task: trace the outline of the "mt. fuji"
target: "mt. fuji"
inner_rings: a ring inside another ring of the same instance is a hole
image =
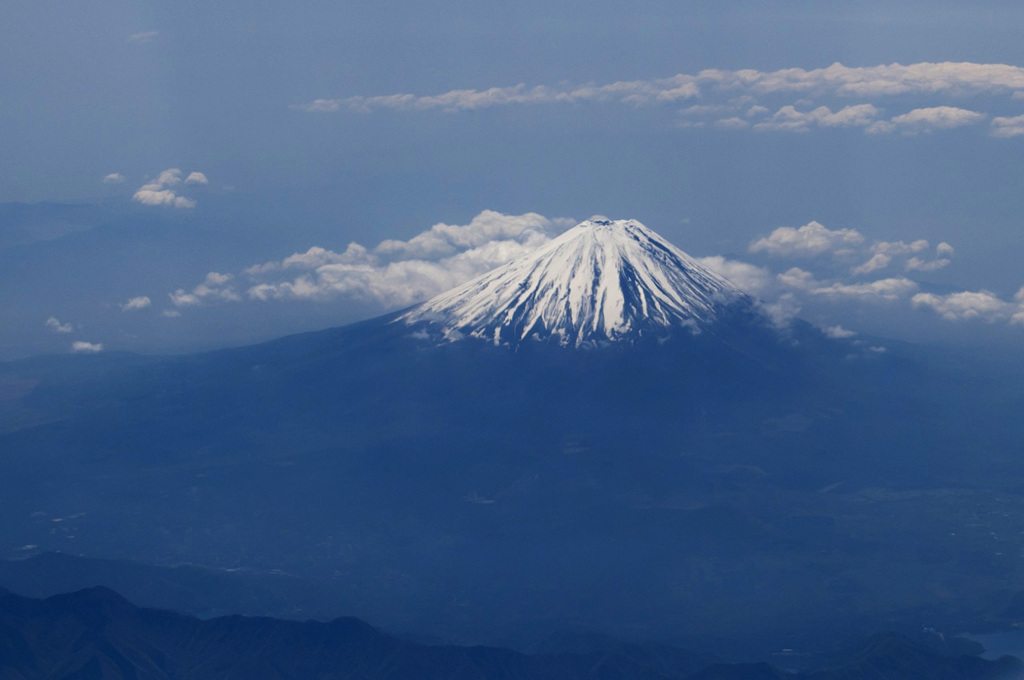
[[[644,337],[665,338],[682,329],[692,335],[712,327],[726,309],[752,308],[754,300],[731,283],[707,269],[637,220],[586,220],[530,254],[439,295],[398,318],[406,324],[439,328],[442,338],[451,341],[470,336],[485,339],[497,345],[516,345],[531,340],[554,340],[562,346],[584,347],[609,342],[635,342]]]
[[[564,629],[698,641],[700,647],[725,638],[774,650],[791,644],[794,630],[812,643],[855,631],[862,621],[920,620],[918,608],[940,587],[962,603],[1006,601],[1008,557],[1021,551],[1017,543],[993,546],[993,535],[1016,537],[1008,490],[991,503],[993,525],[951,544],[948,532],[985,500],[973,491],[948,491],[978,471],[1001,484],[1024,478],[1024,465],[1010,455],[1024,438],[1016,417],[1024,406],[1019,365],[998,369],[887,342],[887,352],[874,351],[875,338],[832,338],[799,319],[782,329],[762,312],[757,301],[635,221],[589,220],[515,261],[410,309],[353,324],[205,354],[160,357],[112,353],[50,357],[0,364],[0,547],[15,558],[49,550],[162,565],[185,563],[310,578],[336,615],[359,615],[380,625],[476,642],[515,639],[529,642]],[[978,564],[979,579],[961,578],[964,564]]]

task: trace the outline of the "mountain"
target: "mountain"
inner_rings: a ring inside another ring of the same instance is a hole
[[[1004,680],[1021,672],[1021,662],[1010,656],[992,662],[965,655],[946,656],[896,635],[879,635],[853,652],[847,662],[806,675],[788,673],[764,664],[710,664],[708,658],[664,645],[613,645],[610,649],[575,653],[525,654],[494,647],[423,646],[399,640],[351,617],[325,622],[304,622],[234,616],[202,620],[166,611],[138,608],[109,589],[92,588],[39,600],[20,597],[0,589],[0,677],[12,680],[80,680],[88,677],[115,680],[193,680],[245,678],[255,680],[302,678],[381,680],[415,679],[520,680],[757,680],[762,678],[802,680],[843,680],[868,677],[883,680]]]
[[[636,220],[586,220],[530,254],[433,298],[398,318],[407,325],[429,327],[448,341],[467,336],[485,339],[497,345],[517,345],[528,340],[555,340],[558,344],[580,347],[606,342],[637,342],[648,336],[663,340],[674,332],[699,333],[710,329],[729,308],[751,308],[753,300],[729,282],[709,270]]]
[[[1013,520],[1024,513],[1024,465],[1019,458],[1024,387],[1020,369],[877,339],[833,340],[800,321],[782,329],[768,322],[749,298],[700,268],[634,222],[583,225],[540,254],[480,280],[498,288],[506,316],[479,326],[473,285],[409,310],[349,326],[204,354],[158,357],[113,354],[49,357],[0,364],[0,552],[11,559],[52,551],[165,566],[191,564],[226,573],[289,574],[324,588],[320,616],[354,615],[391,630],[460,642],[527,646],[560,631],[609,634],[628,639],[676,639],[727,657],[759,660],[780,647],[816,651],[830,640],[881,629],[958,631],[1005,623],[1006,595],[1024,590],[1023,538]],[[280,599],[260,597],[246,611],[280,612]]]

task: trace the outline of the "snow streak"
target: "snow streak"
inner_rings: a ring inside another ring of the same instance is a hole
[[[687,328],[696,333],[712,322],[723,305],[750,299],[744,293],[635,220],[592,220],[583,222],[532,253],[429,300],[398,319],[409,324],[428,323],[441,326],[443,335],[451,341],[467,335],[486,339],[498,344],[516,345],[531,338],[544,339],[554,337],[563,345],[581,346],[607,341],[630,341],[651,333],[664,333],[673,328]]]

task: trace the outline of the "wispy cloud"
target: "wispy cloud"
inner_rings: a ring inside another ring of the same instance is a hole
[[[519,85],[474,89],[459,89],[437,94],[419,95],[408,93],[320,99],[293,107],[313,114],[346,110],[367,113],[378,110],[463,112],[502,106],[526,106],[604,102],[634,106],[677,106],[683,102],[697,102],[678,110],[678,128],[714,126],[720,129],[803,132],[818,128],[861,128],[870,133],[899,132],[910,135],[976,124],[986,119],[986,113],[952,106],[948,101],[884,117],[882,101],[900,97],[959,98],[1007,95],[1016,100],[1024,96],[1024,68],[1006,64],[981,64],[967,62],[921,63],[907,65],[895,64],[853,68],[837,63],[821,69],[790,68],[774,71],[709,69],[693,74],[678,74],[672,77],[580,85]],[[763,119],[772,110],[757,101],[761,98],[778,98],[788,96],[803,99],[873,99],[877,101],[827,106],[796,102],[773,107],[777,112]],[[1024,118],[996,118],[992,120],[991,133],[999,138],[1024,134]]]
[[[834,112],[827,107],[821,106],[809,111],[803,112],[790,105],[782,107],[768,120],[754,125],[752,129],[764,131],[806,132],[816,127],[865,127],[871,125],[879,113],[879,109],[870,104],[859,104],[844,107]]]
[[[874,123],[867,128],[867,132],[877,134],[899,131],[907,135],[913,135],[965,126],[979,123],[985,119],[986,115],[978,112],[950,106],[936,106],[938,107],[919,108],[895,117],[888,121],[879,121]]]
[[[76,341],[72,343],[71,351],[75,353],[94,354],[102,351],[104,347],[102,343],[92,343],[84,341]]]
[[[148,44],[154,41],[158,37],[159,33],[158,31],[148,31],[133,34],[128,37],[127,42],[134,44]]]
[[[120,173],[111,173],[103,177],[102,182],[106,184],[122,184],[125,180],[125,176]]]

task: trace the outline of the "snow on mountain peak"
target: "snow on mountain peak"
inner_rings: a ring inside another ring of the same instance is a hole
[[[530,339],[556,338],[561,345],[582,346],[611,341],[634,341],[645,335],[663,336],[680,327],[696,333],[712,324],[723,307],[739,302],[751,302],[751,298],[723,278],[710,271],[637,220],[590,219],[577,225],[533,252],[433,298],[398,318],[400,322],[438,327],[448,341],[471,335],[499,344],[515,345]]]

